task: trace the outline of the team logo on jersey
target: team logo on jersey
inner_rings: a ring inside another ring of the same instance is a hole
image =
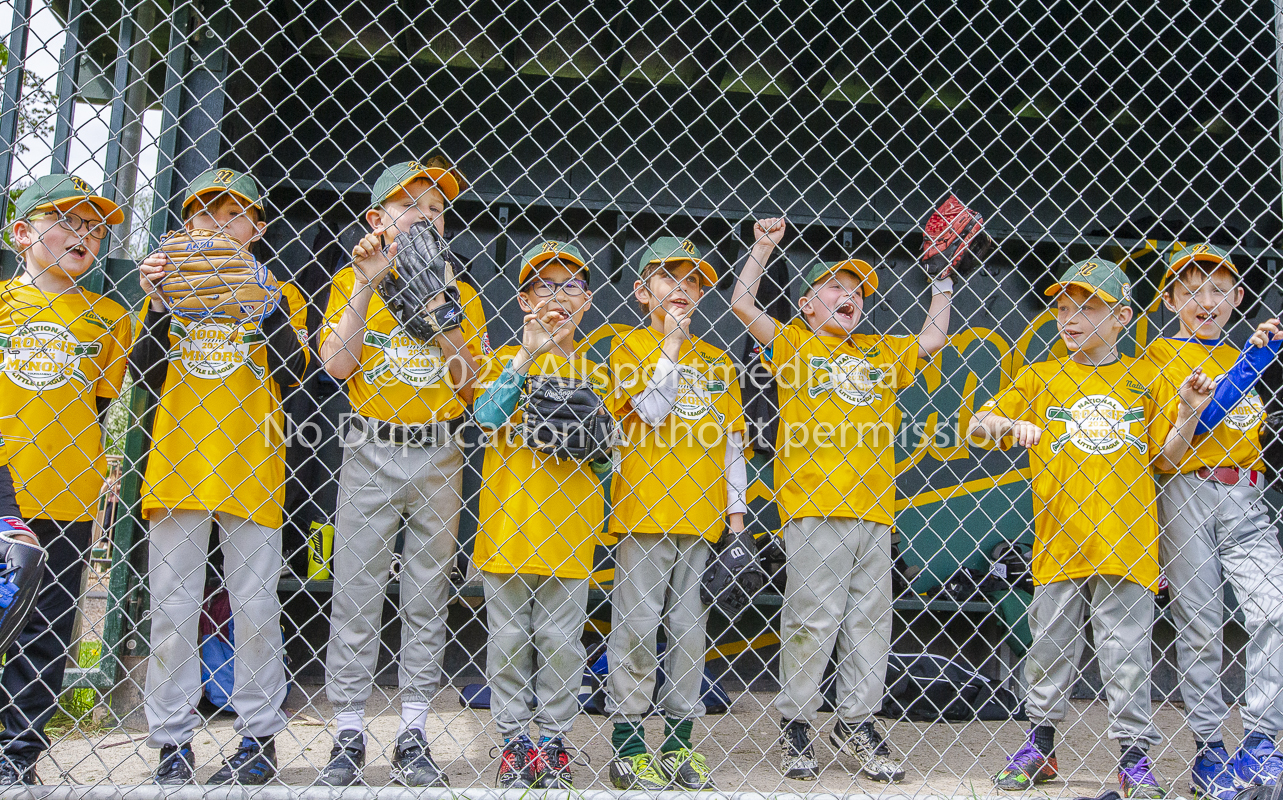
[[[1262,423],[1265,417],[1265,411],[1263,402],[1256,390],[1252,388],[1226,416],[1224,420],[1225,424],[1233,429],[1245,432],[1254,429]]]
[[[831,392],[851,405],[858,406],[872,405],[878,395],[878,390],[887,374],[885,370],[875,367],[866,358],[845,354],[832,359],[810,357],[810,366],[813,374],[825,373],[828,377],[808,389],[809,397],[815,397],[824,392]]]
[[[384,356],[383,361],[371,369],[364,372],[364,377],[367,383],[396,381],[417,388],[424,388],[443,382],[448,372],[440,347],[422,341],[404,331],[400,326],[395,326],[391,332],[386,334],[370,330],[365,331],[364,344],[381,349]]]
[[[707,381],[703,375],[693,367],[688,365],[678,365],[679,383],[677,398],[673,411],[679,417],[692,421],[701,419],[707,414],[711,414],[720,422],[724,422],[724,417],[717,409],[713,401],[712,395],[725,389],[724,383],[716,381]]]
[[[1052,453],[1059,453],[1068,443],[1085,452],[1096,456],[1112,453],[1130,445],[1143,455],[1147,449],[1145,440],[1132,432],[1132,425],[1139,422],[1143,428],[1145,420],[1143,407],[1126,407],[1112,396],[1094,395],[1081,398],[1068,408],[1050,407],[1047,411],[1048,420],[1064,421],[1066,429],[1065,433],[1053,440],[1051,446]]]
[[[11,380],[20,387],[30,390],[53,389],[73,380],[84,386],[90,383],[81,366],[81,358],[98,356],[101,346],[98,342],[82,343],[64,326],[47,322],[27,322],[6,335],[0,334],[0,345],[4,350],[4,370]]]
[[[190,376],[199,378],[221,380],[228,377],[241,367],[247,367],[259,380],[265,376],[265,370],[254,363],[249,354],[250,345],[263,340],[262,333],[215,321],[203,321],[184,325],[176,321],[171,327],[171,332],[178,340],[176,347],[169,355],[170,361],[178,361]]]

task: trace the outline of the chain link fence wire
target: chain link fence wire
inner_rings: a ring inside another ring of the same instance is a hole
[[[1220,799],[1283,772],[1273,741],[1283,726],[1283,555],[1277,531],[1279,455],[1260,442],[1281,381],[1272,362],[1190,452],[1163,462],[1188,374],[1227,375],[1257,326],[1280,313],[1279,11],[1274,3],[746,2],[406,0],[48,0],[61,29],[42,37],[31,0],[9,0],[0,142],[6,228],[0,326],[5,348],[0,423],[20,510],[51,554],[37,613],[2,667],[0,784],[38,780],[87,798],[160,779],[267,783],[292,794],[355,781],[391,797],[395,786],[681,790],[763,793],[991,795],[1032,782],[1052,796],[1212,794]],[[284,287],[289,313],[257,322],[180,319],[146,294],[139,268],[167,232],[209,223],[239,238]],[[420,218],[440,227],[459,270],[462,328],[427,340],[408,334],[375,291],[381,248]],[[543,454],[530,446],[527,397],[542,374],[586,383],[623,434],[605,461]],[[924,223],[951,194],[979,214],[996,245],[978,270],[939,285],[920,266]],[[90,176],[92,192],[126,210],[98,244],[62,210],[24,207],[23,192],[48,171]],[[744,550],[738,513],[767,581],[738,612],[699,597],[704,568]],[[1021,420],[1015,446],[983,447],[969,429],[1009,432],[1002,419]],[[23,67],[43,56],[59,67],[43,84]],[[559,324],[573,336],[523,364]],[[31,172],[18,159],[33,148],[50,156]],[[1076,264],[1075,290],[1046,294]]]

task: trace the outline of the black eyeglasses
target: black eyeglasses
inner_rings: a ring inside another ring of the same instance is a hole
[[[538,297],[546,298],[554,296],[558,290],[562,290],[568,296],[581,296],[587,291],[588,285],[584,279],[572,279],[562,282],[550,282],[540,279],[536,279],[530,283],[530,290]]]
[[[82,227],[86,229],[85,237],[101,241],[108,234],[108,224],[100,220],[92,221],[75,214],[71,214],[60,212],[42,212],[28,217],[28,219],[37,219],[47,217],[56,217],[58,226],[71,233],[79,235]]]

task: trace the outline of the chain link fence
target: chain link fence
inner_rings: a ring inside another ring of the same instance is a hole
[[[1282,308],[1278,10],[1273,3],[924,3],[403,0],[48,0],[60,28],[42,35],[31,0],[4,0],[0,18],[9,19],[0,136],[6,231],[0,325],[5,344],[0,423],[19,508],[51,555],[37,611],[2,668],[0,784],[38,779],[82,796],[115,796],[121,785],[228,779],[320,793],[332,785],[679,790],[766,793],[993,795],[1001,787],[1089,797],[1118,786],[1138,797],[1233,793],[1283,772],[1272,742],[1283,726],[1283,555],[1276,527],[1278,457],[1261,444],[1282,376],[1248,337]],[[289,313],[246,322],[178,317],[146,293],[140,270],[167,232],[210,225],[238,238],[283,286]],[[440,228],[458,267],[463,327],[437,336],[412,336],[379,295],[380,249],[422,218]],[[527,400],[549,374],[584,383],[622,435],[605,459],[539,452]],[[951,194],[980,216],[996,245],[977,271],[940,284],[921,267],[924,223]],[[100,213],[32,198],[47,172],[81,175],[125,216],[98,240],[68,215]],[[766,580],[741,611],[700,598],[700,577],[748,549]],[[1222,419],[1183,451],[1203,392],[1177,387],[1198,366],[1217,379]],[[59,66],[43,84],[23,68],[42,58]],[[1016,435],[985,447],[969,431]]]

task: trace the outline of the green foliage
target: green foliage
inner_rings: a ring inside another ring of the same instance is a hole
[[[98,700],[98,692],[92,688],[80,688],[66,691],[60,700],[60,705],[63,712],[78,722],[90,714]],[[82,668],[92,668],[97,666],[101,659],[103,647],[101,641],[89,640],[80,642],[77,660],[78,666]]]
[[[126,371],[120,396],[112,401],[108,408],[106,418],[104,450],[106,455],[123,457],[131,417],[130,408],[130,398],[132,391],[132,376]]]

